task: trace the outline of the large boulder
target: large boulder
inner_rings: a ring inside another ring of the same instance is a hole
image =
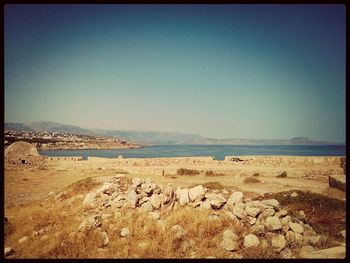
[[[189,189],[189,197],[192,202],[199,200],[202,200],[205,195],[204,189],[202,185],[199,185]]]

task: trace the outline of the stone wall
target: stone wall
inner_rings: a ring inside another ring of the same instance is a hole
[[[284,156],[226,156],[225,159],[226,162],[234,162],[237,158],[242,160],[243,162],[247,162],[253,164],[262,164],[277,165],[281,164],[286,165],[320,165],[324,166],[333,165],[339,166],[343,157],[341,156]]]
[[[82,161],[83,159],[83,158],[79,156],[80,157],[74,156],[62,156],[60,157],[44,157],[46,158],[48,162],[55,161]]]

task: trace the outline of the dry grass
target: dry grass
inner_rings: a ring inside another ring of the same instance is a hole
[[[85,194],[89,192],[98,186],[102,183],[95,180],[94,181],[94,177],[88,177],[90,178],[83,179],[69,185],[68,185],[66,190],[61,193],[61,195],[60,199],[68,199],[75,195],[80,194]]]
[[[10,225],[5,236],[5,246],[10,246],[16,251],[15,258],[142,258],[189,258],[192,252],[196,252],[196,257],[203,257],[212,256],[220,258],[227,258],[231,254],[220,247],[223,231],[229,228],[236,232],[241,237],[247,230],[242,224],[227,217],[222,213],[219,220],[213,221],[208,220],[211,211],[201,211],[190,208],[183,208],[175,210],[167,215],[163,212],[162,217],[165,223],[165,229],[161,228],[157,222],[146,215],[134,210],[122,209],[120,216],[113,217],[106,222],[103,221],[102,230],[107,232],[110,242],[105,251],[101,249],[102,241],[99,230],[91,230],[83,234],[77,231],[79,225],[82,221],[83,212],[79,205],[83,200],[77,200],[72,203],[66,200],[51,207],[50,203],[30,205],[20,208],[8,208],[5,215],[10,215]],[[186,236],[181,239],[175,239],[170,227],[177,224],[181,225],[187,232]],[[44,228],[49,239],[42,241],[41,236],[31,237],[33,231],[38,231]],[[120,229],[127,226],[130,230],[129,238],[120,237]],[[30,236],[30,241],[19,245],[18,240],[24,236]],[[239,242],[242,247],[243,237]]]
[[[177,175],[187,175],[191,176],[200,174],[200,171],[191,169],[181,168],[177,170]]]
[[[304,211],[306,215],[307,221],[315,230],[317,232],[329,236],[331,242],[334,240],[343,240],[339,232],[345,228],[345,215],[346,209],[345,202],[334,198],[330,198],[326,196],[308,191],[302,191],[294,190],[267,195],[270,198],[275,198],[279,201],[281,205],[288,209],[290,214],[297,218],[301,219],[299,213],[300,209]],[[299,195],[295,197],[291,197],[291,193],[295,192]],[[323,247],[327,247],[326,243]]]

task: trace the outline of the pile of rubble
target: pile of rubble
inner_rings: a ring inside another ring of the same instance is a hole
[[[288,215],[288,211],[284,210],[276,199],[270,199],[259,201],[244,197],[243,192],[235,191],[231,193],[226,190],[221,193],[217,191],[208,189],[200,185],[190,188],[174,188],[170,183],[166,186],[158,185],[150,179],[143,180],[139,178],[133,178],[130,185],[123,174],[107,181],[99,188],[88,193],[83,200],[83,207],[88,217],[80,224],[79,231],[83,232],[88,229],[101,227],[103,220],[101,216],[102,211],[109,207],[114,211],[124,208],[136,209],[140,212],[148,213],[154,219],[159,221],[163,210],[169,211],[183,207],[191,207],[195,209],[206,209],[214,211],[208,220],[220,220],[220,215],[219,211],[223,211],[231,219],[242,223],[249,233],[241,237],[236,234],[234,229],[228,229],[223,232],[220,246],[227,251],[235,251],[245,247],[255,247],[262,243],[273,248],[283,258],[290,258],[295,257],[291,250],[295,248],[305,247],[310,250],[315,250],[325,242],[327,237],[318,235],[306,221],[305,213],[301,212],[302,217],[298,219]],[[176,225],[171,228],[181,237],[185,235],[184,226]],[[121,235],[126,237],[129,233],[129,229],[123,229]],[[103,232],[107,245],[109,240],[106,232]]]

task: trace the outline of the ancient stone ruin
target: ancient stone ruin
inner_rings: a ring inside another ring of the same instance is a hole
[[[39,166],[44,164],[45,162],[45,157],[40,156],[36,148],[31,144],[27,142],[19,141],[20,142],[15,142],[5,149],[5,162],[8,164],[16,165],[35,166]]]

